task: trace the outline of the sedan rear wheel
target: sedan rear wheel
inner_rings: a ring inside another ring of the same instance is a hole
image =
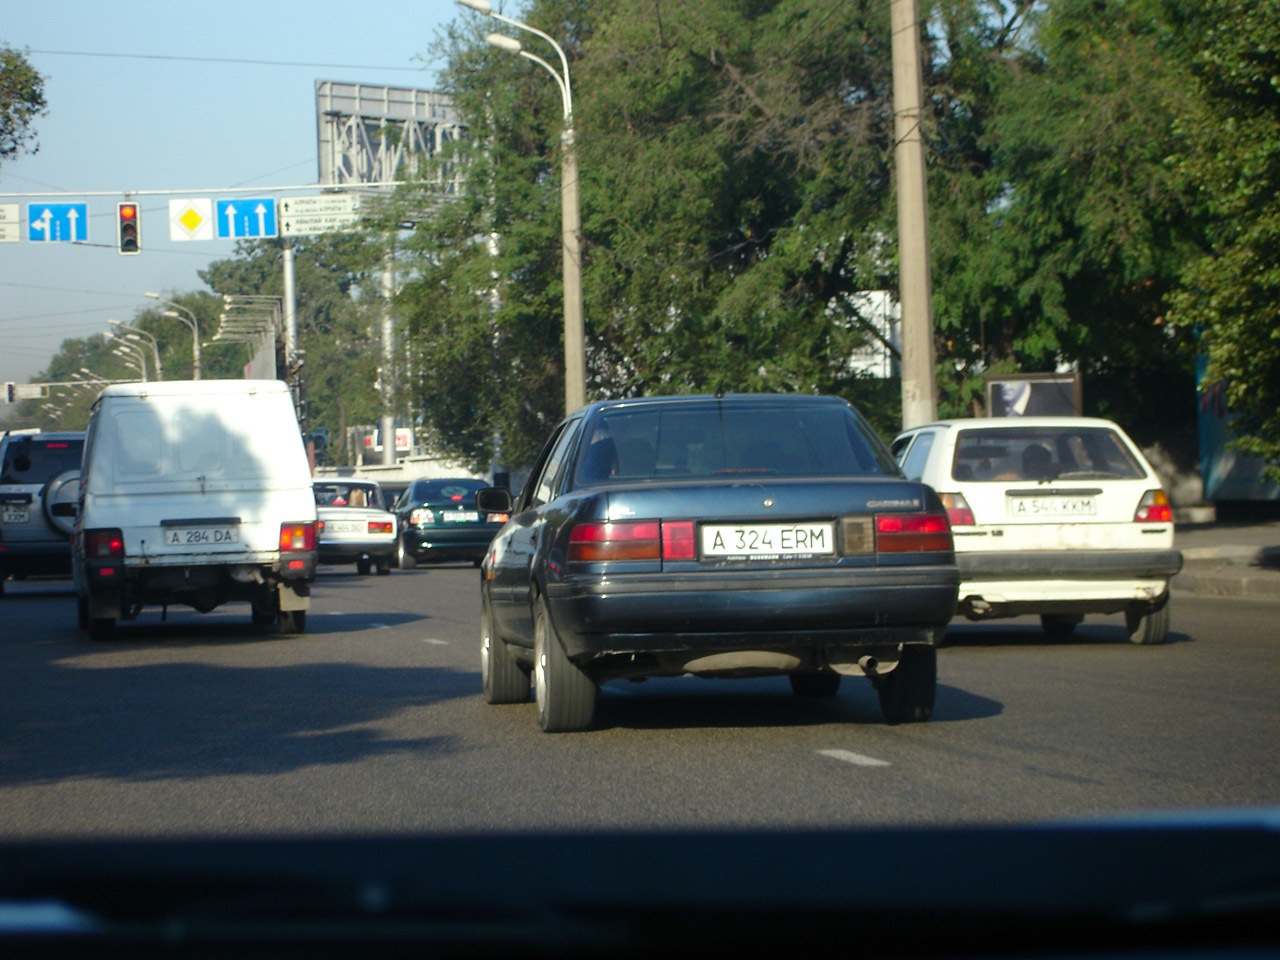
[[[1125,611],[1126,624],[1131,642],[1141,645],[1158,645],[1166,642],[1170,624],[1170,605],[1166,602],[1160,609],[1143,614],[1137,611]]]
[[[403,538],[400,538],[397,543],[396,564],[401,570],[413,570],[416,566],[416,560],[414,556],[410,551],[406,550]]]
[[[1043,630],[1053,639],[1064,639],[1072,635],[1076,626],[1083,620],[1083,616],[1070,614],[1044,614],[1040,617]]]
[[[935,702],[937,673],[936,664],[936,650],[933,646],[908,644],[903,647],[898,665],[890,672],[876,678],[876,684],[883,715],[890,724],[926,721],[930,719]]]
[[[481,625],[481,668],[484,699],[491,704],[505,704],[527,702],[530,697],[530,676],[510,655],[505,641],[495,635],[490,607],[487,600],[482,598]]]
[[[837,695],[841,682],[841,675],[833,672],[796,672],[789,674],[789,679],[792,690],[797,696],[809,698],[816,697],[831,697]]]
[[[551,622],[543,598],[537,598],[534,608],[535,648],[535,693],[538,723],[543,732],[568,732],[588,729],[593,724],[598,692],[596,685],[591,678],[568,658]]]
[[[372,562],[367,558],[361,558],[356,561],[356,566],[358,574],[362,576],[367,575],[371,572],[372,566]]]

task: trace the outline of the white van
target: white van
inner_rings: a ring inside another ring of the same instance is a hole
[[[303,633],[316,566],[316,511],[309,465],[289,388],[277,380],[207,380],[122,384],[105,387],[91,410],[81,474],[79,511],[73,539],[73,570],[81,625],[95,640],[112,637],[117,620],[134,620],[145,605],[183,604],[205,613],[229,601],[248,601],[254,624],[275,624],[282,633]]]

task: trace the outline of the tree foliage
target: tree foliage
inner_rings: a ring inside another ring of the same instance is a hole
[[[1280,269],[1275,252],[1280,249],[1280,210],[1275,199],[1280,193],[1280,7],[1273,3],[1241,6],[1222,0],[1169,0],[1166,7],[1175,40],[1189,65],[1194,94],[1178,121],[1186,144],[1179,166],[1209,213],[1204,246],[1182,271],[1173,300],[1173,321],[1197,335],[1208,361],[1204,380],[1223,385],[1240,449],[1265,458],[1270,476],[1280,481]]]
[[[0,163],[22,152],[35,153],[38,149],[33,121],[47,113],[47,106],[44,94],[44,79],[28,62],[23,54],[7,46],[0,45]]]

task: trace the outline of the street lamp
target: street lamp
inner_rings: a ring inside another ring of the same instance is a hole
[[[109,319],[108,323],[115,326],[118,332],[123,334],[124,339],[135,342],[149,341],[153,354],[157,381],[163,381],[163,376],[160,353],[157,338],[149,332],[124,323],[116,319]]]
[[[144,354],[140,348],[128,343],[122,342],[112,350],[112,354],[120,359],[128,366],[138,371],[143,382],[148,380]]]
[[[191,330],[193,338],[192,352],[193,366],[193,380],[201,379],[202,366],[201,361],[201,348],[198,319],[194,313],[178,304],[163,298],[157,292],[145,292],[144,296],[159,301],[172,309],[162,311],[163,316],[179,319]]]
[[[462,5],[539,37],[551,45],[559,57],[561,68],[559,72],[547,61],[523,49],[518,40],[494,32],[486,36],[487,43],[537,63],[551,74],[561,92],[563,108],[562,156],[562,229],[564,317],[565,406],[567,414],[585,403],[585,357],[581,263],[580,199],[570,77],[567,59],[560,45],[546,33],[495,11],[487,0],[456,0]]]

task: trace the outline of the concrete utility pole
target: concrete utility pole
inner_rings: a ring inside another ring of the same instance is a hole
[[[897,184],[900,271],[902,427],[907,428],[936,420],[933,333],[925,156],[921,125],[922,74],[917,0],[891,0],[891,15],[895,153]]]

